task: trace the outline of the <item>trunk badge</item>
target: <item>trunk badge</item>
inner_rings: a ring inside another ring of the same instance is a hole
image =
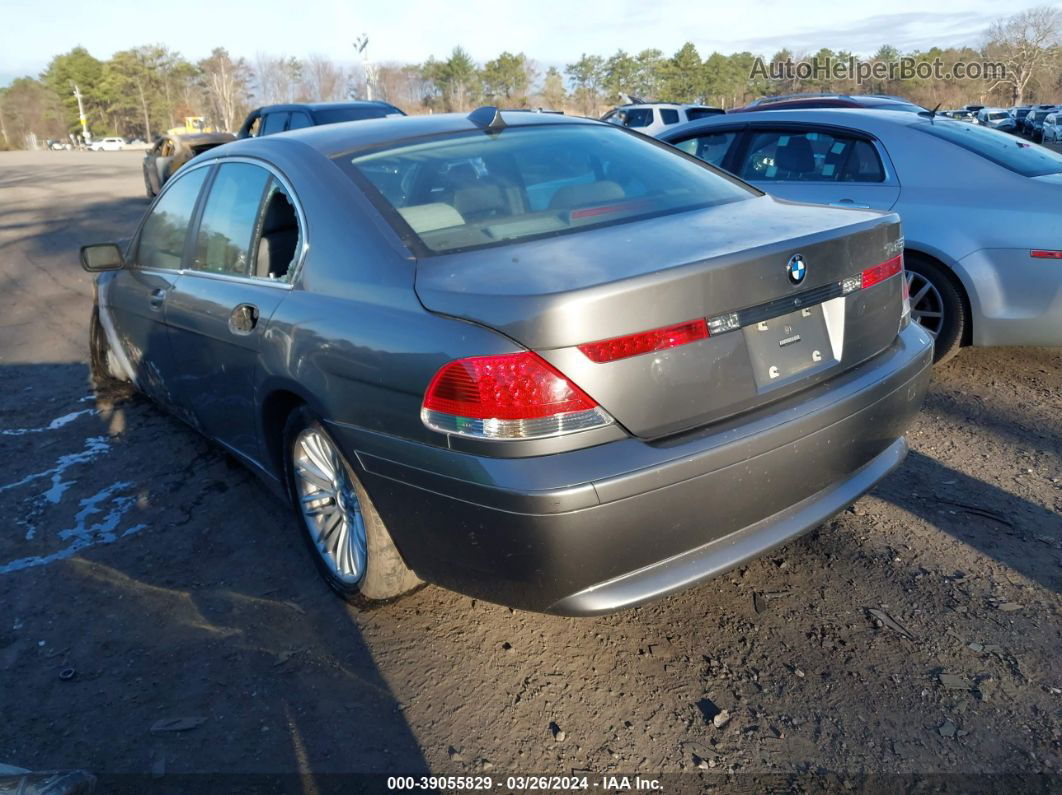
[[[807,268],[806,263],[802,255],[796,254],[791,257],[787,263],[786,270],[790,282],[795,285],[799,285],[805,278]]]

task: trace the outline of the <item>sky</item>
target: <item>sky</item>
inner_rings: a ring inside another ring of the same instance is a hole
[[[995,19],[1041,3],[1046,0],[891,0],[886,4],[847,0],[754,0],[750,2],[681,2],[674,0],[451,0],[444,2],[425,0],[372,0],[180,0],[171,4],[133,0],[0,0],[0,86],[19,75],[40,73],[51,57],[80,44],[101,60],[120,50],[143,44],[163,43],[194,61],[207,55],[214,46],[224,46],[233,54],[253,59],[256,53],[301,57],[318,52],[342,62],[354,61],[353,39],[363,32],[369,36],[368,55],[374,61],[422,62],[431,56],[443,57],[460,44],[480,63],[505,50],[525,53],[541,65],[565,65],[585,52],[608,55],[621,48],[633,52],[655,47],[670,55],[686,41],[692,41],[704,57],[714,50],[726,53],[745,50],[768,55],[784,47],[796,52],[813,52],[824,46],[869,55],[885,42],[905,51],[936,45],[980,45],[985,28]]]

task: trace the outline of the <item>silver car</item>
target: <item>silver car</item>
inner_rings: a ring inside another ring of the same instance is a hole
[[[1051,112],[1044,120],[1042,128],[1042,141],[1045,143],[1053,143],[1062,142],[1062,112]]]
[[[848,208],[890,210],[900,213],[904,231],[906,268],[914,317],[935,337],[937,361],[951,357],[961,345],[1061,345],[1062,332],[1062,154],[992,129],[926,115],[843,110],[766,111],[711,119],[668,131],[659,138],[725,169],[780,198]]]

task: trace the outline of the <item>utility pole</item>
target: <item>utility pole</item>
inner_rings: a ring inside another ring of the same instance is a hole
[[[73,94],[77,100],[79,111],[79,119],[82,129],[83,138],[87,141],[91,140],[91,135],[88,129],[87,122],[82,100],[82,94],[76,84],[73,84]]]
[[[362,34],[354,41],[354,46],[357,52],[361,54],[366,84],[366,99],[372,101],[372,88],[373,76],[367,56],[366,48],[369,40],[367,34]]]

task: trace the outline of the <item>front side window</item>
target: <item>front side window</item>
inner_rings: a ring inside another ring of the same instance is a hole
[[[726,156],[738,135],[738,131],[733,130],[729,131],[706,132],[674,144],[676,147],[717,167],[721,167]]]
[[[181,267],[188,230],[199,193],[209,169],[199,168],[174,178],[152,209],[142,228],[137,249],[136,265],[146,268],[177,269]]]
[[[884,169],[872,144],[863,139],[825,131],[764,130],[752,133],[750,143],[738,173],[742,178],[754,181],[864,182],[882,182],[885,178]]]
[[[196,240],[193,270],[247,277],[250,273],[251,247],[265,190],[271,176],[265,169],[246,163],[223,163],[219,168],[205,204]]]
[[[299,111],[291,113],[290,119],[287,128],[289,131],[313,126],[313,122],[307,113]]]
[[[285,128],[289,115],[287,112],[273,112],[266,114],[260,126],[260,130],[258,134],[263,136],[283,132]]]
[[[422,142],[336,160],[369,190],[401,234],[411,234],[427,252],[449,252],[577,231],[588,227],[626,222],[750,198],[759,194],[663,146],[641,140],[611,126],[591,124],[554,124],[508,127],[499,133],[474,132],[442,136]]]
[[[633,108],[625,111],[625,117],[624,126],[631,128],[642,128],[650,126],[653,122],[653,108]]]
[[[921,132],[955,144],[998,165],[1027,177],[1031,177],[1062,172],[1062,155],[1044,147],[1029,143],[1003,132],[989,128],[945,121],[934,121],[913,126]]]

